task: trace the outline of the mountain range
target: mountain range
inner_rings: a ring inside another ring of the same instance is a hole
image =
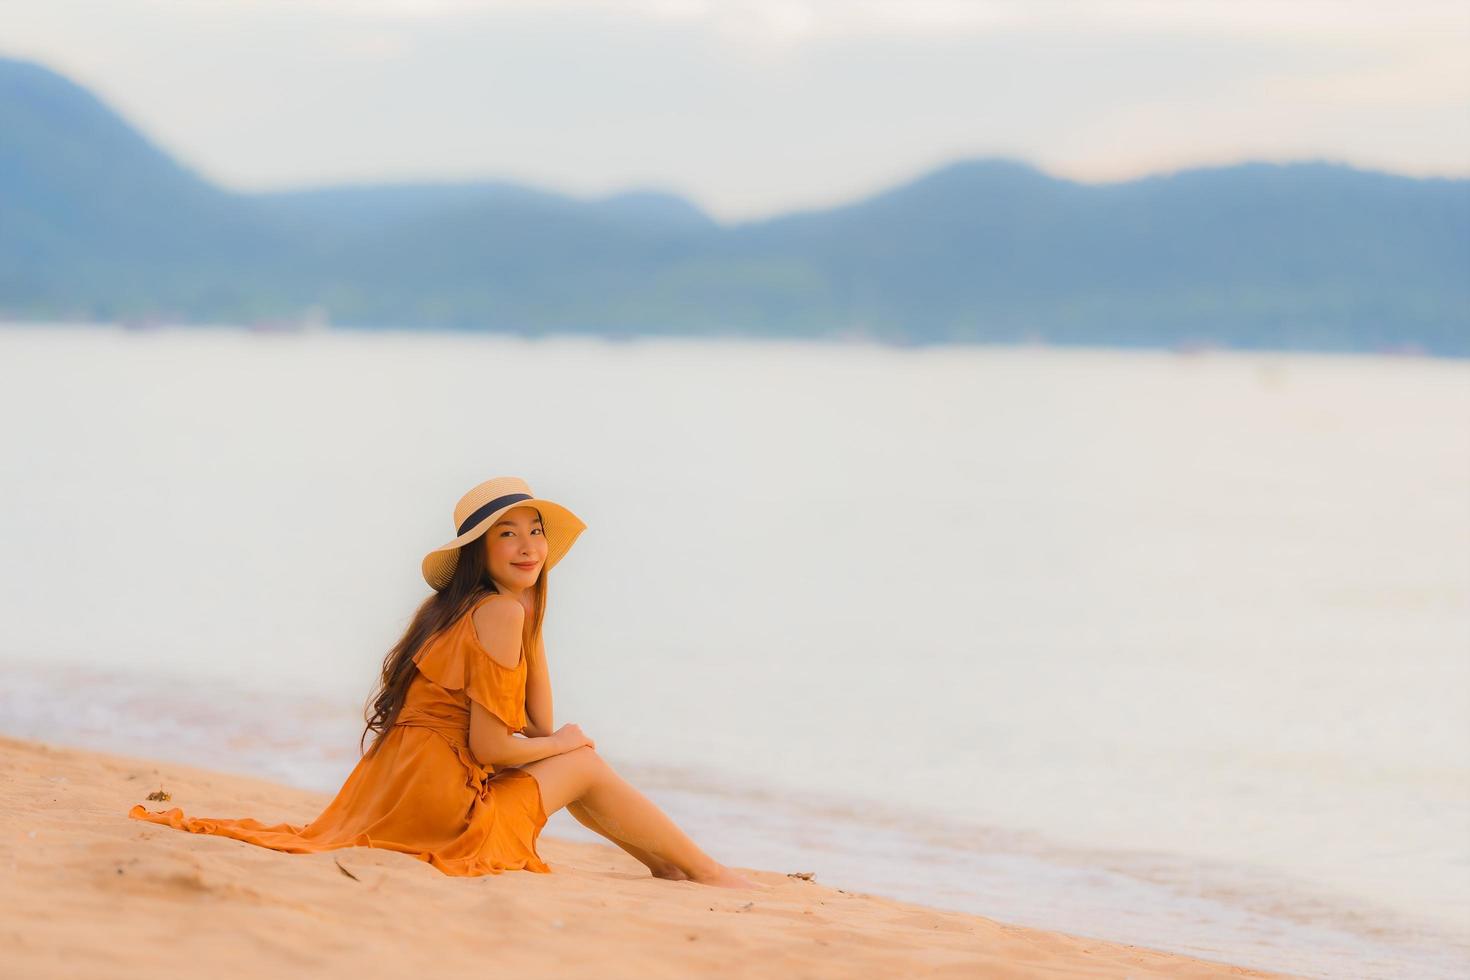
[[[1108,184],[1070,182],[1008,157],[961,160],[852,203],[742,222],[720,222],[679,196],[647,189],[588,199],[501,181],[360,185],[249,193],[223,188],[182,165],[92,93],[34,61],[0,58],[0,319],[272,323],[313,315],[347,327],[567,333],[871,338],[894,343],[1017,342],[1127,346],[1205,345],[1345,351],[1410,350],[1470,357],[1470,179],[1403,177],[1325,161],[1205,167]]]

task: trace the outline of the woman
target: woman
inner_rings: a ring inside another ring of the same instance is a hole
[[[661,878],[736,888],[762,888],[712,859],[651,802],[608,766],[576,723],[553,729],[552,698],[541,633],[546,609],[546,574],[567,552],[586,525],[564,506],[534,496],[521,478],[503,477],[483,482],[461,498],[454,511],[457,538],[425,555],[421,572],[435,592],[419,608],[402,640],[388,653],[365,720],[375,738],[326,810],[308,825],[264,825],[253,819],[188,818],[178,808],[155,812],[134,805],[128,816],[194,832],[223,836],[287,852],[306,853],[357,845],[411,853],[447,874],[470,876],[516,869],[550,873],[535,847],[549,814],[564,806],[578,821],[617,844]]]

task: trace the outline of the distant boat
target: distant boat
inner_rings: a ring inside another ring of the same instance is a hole
[[[315,304],[296,317],[260,318],[245,325],[248,331],[255,333],[313,333],[325,331],[331,328],[326,308]]]
[[[294,320],[274,318],[272,319],[258,319],[247,324],[246,329],[254,333],[291,333],[300,332],[299,324]]]
[[[1375,354],[1391,356],[1426,356],[1430,355],[1425,347],[1415,341],[1406,341],[1404,342],[1378,345],[1374,349]]]
[[[848,326],[831,330],[826,335],[827,339],[844,343],[861,344],[871,344],[879,341],[878,335],[870,328],[862,324],[855,324]]]
[[[1208,338],[1185,338],[1171,345],[1170,350],[1177,354],[1194,355],[1221,349],[1221,345],[1215,340]]]

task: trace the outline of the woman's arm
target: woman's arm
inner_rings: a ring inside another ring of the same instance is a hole
[[[531,738],[549,736],[554,730],[552,699],[548,668],[546,662],[544,643],[538,635],[535,652],[528,658],[525,703],[528,724],[524,733]]]
[[[469,747],[472,754],[482,766],[504,767],[517,766],[567,752],[566,739],[553,735],[521,738],[507,731],[506,723],[475,701],[470,701]]]

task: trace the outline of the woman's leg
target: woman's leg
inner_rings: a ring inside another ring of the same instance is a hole
[[[676,866],[655,856],[612,834],[599,822],[594,814],[581,802],[575,801],[566,805],[567,811],[580,823],[611,841],[646,866],[653,876],[670,880],[686,880],[687,876]]]
[[[569,804],[580,802],[593,813],[602,833],[642,850],[655,859],[670,862],[692,880],[704,884],[748,888],[758,886],[722,865],[704,852],[655,805],[619,775],[592,748],[584,746],[566,753],[522,765],[539,783],[544,807],[548,815]]]

